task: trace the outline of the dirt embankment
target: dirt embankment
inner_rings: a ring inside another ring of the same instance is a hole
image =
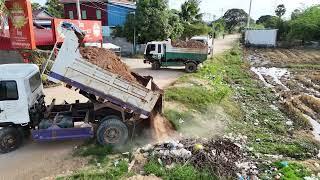
[[[173,47],[184,48],[191,48],[202,49],[207,48],[207,45],[201,42],[194,40],[185,41],[179,40],[175,40],[177,41],[172,41],[171,43]]]
[[[113,52],[109,50],[103,48],[93,47],[81,47],[80,50],[81,55],[91,63],[96,65],[100,67],[113,73],[118,74],[125,79],[131,82],[137,82],[135,78],[131,73],[131,72],[126,64],[122,62],[120,58]]]

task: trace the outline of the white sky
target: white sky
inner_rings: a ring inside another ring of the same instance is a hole
[[[268,14],[273,15],[275,10],[276,6],[280,4],[284,4],[286,6],[287,10],[286,17],[290,17],[291,13],[294,9],[306,6],[307,7],[316,4],[320,4],[320,0],[253,0],[252,8],[252,12],[251,16],[255,19],[259,18],[261,15],[265,15]],[[213,14],[219,17],[229,9],[234,8],[244,9],[247,13],[249,9],[250,0],[202,0],[201,6],[200,7],[202,12],[204,13],[208,13]],[[169,6],[172,8],[176,9],[180,9],[181,4],[186,1],[184,0],[169,0]]]
[[[307,7],[316,4],[320,4],[320,0],[253,0],[252,11],[252,17],[255,19],[259,18],[261,15],[265,15],[269,14],[273,15],[275,9],[278,4],[285,4],[287,10],[286,17],[290,17],[291,13],[294,9],[302,7]],[[219,17],[229,9],[234,8],[238,8],[243,9],[248,12],[250,0],[202,0],[201,6],[201,12],[211,14],[211,19],[213,14]],[[170,8],[180,9],[181,4],[186,0],[169,0],[169,4]],[[30,0],[33,2],[37,2],[41,4],[45,4],[46,0]],[[206,18],[207,20],[210,16],[208,14]]]

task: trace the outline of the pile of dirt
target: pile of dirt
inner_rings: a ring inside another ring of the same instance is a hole
[[[131,72],[126,64],[122,62],[120,58],[113,52],[109,50],[103,48],[93,47],[80,47],[80,52],[83,58],[87,59],[87,61],[91,63],[100,67],[101,68],[111,72],[119,75],[123,78],[131,82],[138,82],[135,78],[131,73]]]
[[[207,48],[207,45],[198,41],[194,40],[185,41],[179,40],[174,40],[176,41],[172,41],[171,43],[173,47],[184,48],[191,48],[202,49]]]

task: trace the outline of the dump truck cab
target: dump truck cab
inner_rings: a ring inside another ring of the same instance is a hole
[[[161,61],[165,60],[165,55],[166,49],[168,42],[162,41],[154,41],[147,43],[144,54],[145,58],[146,59],[150,60],[159,61],[161,64]]]
[[[0,65],[0,127],[28,124],[30,121],[29,111],[43,96],[43,87],[41,81],[41,77],[39,72],[39,68],[35,65],[31,64],[7,64],[3,65]]]

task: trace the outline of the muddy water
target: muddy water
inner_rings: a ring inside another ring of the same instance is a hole
[[[290,76],[290,72],[285,69],[272,67],[273,68],[257,67],[252,67],[251,70],[252,71],[257,74],[260,80],[264,82],[264,84],[268,87],[272,87],[272,85],[267,82],[264,77],[265,76],[270,76],[273,80],[276,83],[280,85],[286,89],[286,90],[290,90],[280,81],[281,77],[286,76]]]
[[[318,141],[320,141],[320,124],[315,120],[309,116],[305,115],[304,115],[309,121],[313,128],[312,134],[313,134],[315,139]]]
[[[268,76],[272,78],[272,79],[276,84],[280,85],[286,89],[284,90],[290,91],[290,89],[283,84],[280,79],[283,77],[290,77],[290,72],[286,69],[281,68],[277,68],[273,67],[274,68],[258,67],[251,67],[251,71],[253,71],[265,85],[266,87],[270,87],[271,88],[275,86],[271,84],[264,78]],[[309,116],[305,114],[304,115],[309,121],[313,128],[312,134],[313,134],[315,139],[318,141],[320,141],[320,124],[315,120]],[[314,90],[317,94],[319,92],[315,90]],[[317,97],[312,96],[315,98]],[[308,88],[309,90],[311,89],[309,88]]]

